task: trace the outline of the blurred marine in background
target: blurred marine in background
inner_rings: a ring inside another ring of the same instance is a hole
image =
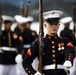
[[[23,44],[22,41],[23,41],[21,36],[19,36],[15,33],[11,31],[11,26],[14,20],[11,16],[3,15],[2,17],[4,26],[4,30],[2,31],[1,40],[1,47],[2,55],[2,59],[0,59],[0,75],[17,75],[16,72],[16,64],[15,59],[18,53],[19,54],[20,54],[23,48]]]
[[[60,36],[64,38],[64,37],[70,39],[68,40],[72,40],[70,41],[74,44],[72,45],[75,45],[75,32],[74,31],[70,29],[70,24],[72,20],[72,18],[70,17],[67,17],[63,18],[59,21],[64,24],[64,29],[61,31]]]

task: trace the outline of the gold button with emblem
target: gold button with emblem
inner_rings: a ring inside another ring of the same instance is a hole
[[[70,53],[69,55],[71,55]]]
[[[28,68],[25,69],[28,70]]]
[[[57,38],[56,36],[55,39]]]
[[[70,56],[69,57],[70,59]]]
[[[30,73],[30,71],[27,72]]]
[[[54,53],[55,53],[55,50],[51,51]]]
[[[54,62],[56,62],[55,58],[53,61]]]
[[[50,36],[49,39],[51,38]]]
[[[51,14],[55,14],[54,10]]]
[[[45,53],[42,54],[45,55]]]
[[[60,48],[63,50],[64,50],[64,47]]]
[[[52,41],[52,44],[54,44],[54,41]]]
[[[55,55],[53,55],[51,56],[55,57]]]
[[[55,48],[55,46],[52,46],[52,48]]]
[[[61,47],[57,49],[60,51],[61,49]]]
[[[71,59],[69,58],[68,58],[69,60]]]

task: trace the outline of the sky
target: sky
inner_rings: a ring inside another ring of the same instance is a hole
[[[19,6],[20,2],[22,1],[26,5],[26,2],[27,0],[0,0],[0,3],[10,3]],[[65,2],[76,2],[76,0],[60,0]],[[39,0],[30,0],[31,1],[31,3],[35,3],[38,2]],[[49,1],[49,0],[43,0],[43,2],[46,1],[46,2]],[[57,1],[57,0],[50,0],[50,1]],[[58,0],[58,1],[60,1]]]
[[[0,3],[8,3],[18,6],[20,5],[20,2],[22,2],[26,5],[27,0],[0,0]],[[30,0],[32,4],[33,3],[36,3],[38,1],[36,0]]]

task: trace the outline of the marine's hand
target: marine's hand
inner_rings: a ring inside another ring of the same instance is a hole
[[[63,65],[64,67],[64,69],[69,70],[70,69],[72,65],[70,61],[66,60],[68,61],[65,61]]]
[[[23,61],[22,56],[21,54],[20,54],[18,54],[15,59],[16,63],[22,63],[22,59]]]

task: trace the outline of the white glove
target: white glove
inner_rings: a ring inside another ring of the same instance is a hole
[[[0,49],[0,53],[3,53],[2,49],[1,51]]]
[[[63,65],[66,70],[69,70],[70,69],[72,65],[71,62],[67,60],[68,61],[65,61]]]
[[[33,75],[43,75],[39,72],[37,72]]]
[[[22,59],[23,61],[22,56],[21,54],[18,54],[15,59],[15,62],[18,63],[22,63]]]

